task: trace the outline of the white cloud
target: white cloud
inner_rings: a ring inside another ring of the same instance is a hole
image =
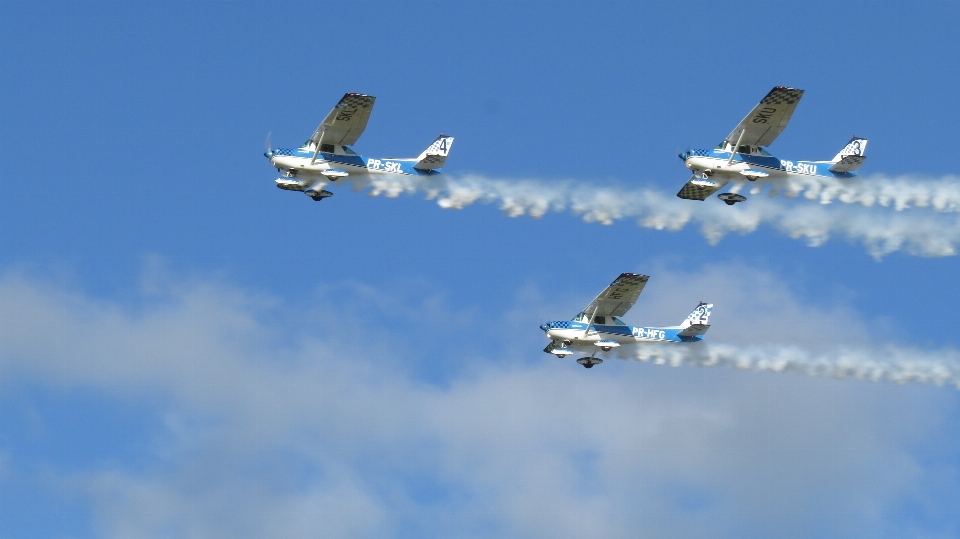
[[[326,335],[292,331],[262,322],[264,310],[289,308],[221,284],[198,282],[158,287],[138,308],[96,299],[35,279],[9,274],[0,280],[0,367],[6,384],[90,389],[102,399],[145,406],[166,421],[154,441],[152,458],[59,473],[93,500],[99,529],[105,537],[630,537],[823,536],[826,529],[844,537],[869,536],[890,523],[883,516],[906,501],[941,511],[960,503],[960,484],[950,471],[956,469],[956,418],[949,415],[958,393],[930,386],[863,383],[721,369],[672,369],[612,360],[590,371],[530,349],[539,361],[489,362],[477,352],[449,352],[447,362],[475,354],[477,365],[437,386],[409,374],[381,343],[351,337],[348,323],[328,326]],[[742,268],[703,267],[703,285],[720,280],[730,288],[719,296],[731,314],[711,330],[720,341],[746,336],[747,322],[761,320],[768,305],[780,306],[782,323],[824,331],[826,343],[841,337],[827,330],[839,321],[861,329],[869,323],[845,307],[815,308],[794,299],[774,277]],[[685,314],[692,306],[664,295],[645,296],[645,312]],[[802,330],[765,341],[768,345],[804,343]],[[918,449],[929,445],[953,452],[953,461]],[[737,296],[744,271],[751,271],[750,294]],[[938,523],[931,531],[956,532],[956,519]],[[674,278],[696,283],[697,272],[661,279],[661,287]]]

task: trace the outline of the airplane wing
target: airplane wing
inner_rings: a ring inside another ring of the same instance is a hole
[[[596,298],[583,312],[593,316],[622,316],[634,305],[648,280],[649,276],[639,274],[623,273]]]
[[[726,185],[727,182],[718,183],[709,179],[703,178],[695,174],[688,181],[677,195],[678,198],[693,200],[700,200],[702,201]]]
[[[322,122],[309,141],[315,144],[327,144],[352,145],[357,141],[365,129],[376,98],[368,95],[352,93],[347,93]]]
[[[804,92],[798,89],[782,87],[774,87],[760,102],[740,123],[724,141],[733,145],[737,144],[751,146],[769,146],[785,128],[791,117]],[[743,138],[739,139],[742,131]]]

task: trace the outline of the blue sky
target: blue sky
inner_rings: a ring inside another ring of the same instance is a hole
[[[771,151],[783,158],[830,159],[853,134],[871,140],[859,192],[929,190],[955,201],[960,184],[948,154],[959,145],[957,2],[897,3],[500,3],[21,3],[4,2],[0,29],[0,313],[0,537],[788,537],[955,537],[960,535],[960,464],[956,305],[960,301],[957,210],[758,196],[735,208],[672,199],[688,176],[677,149],[715,146],[773,85],[803,88],[807,94]],[[354,149],[373,156],[416,156],[441,131],[457,137],[444,171],[456,181],[490,190],[491,201],[447,210],[421,192],[375,197],[343,187],[322,204],[272,186],[275,173],[261,154],[268,131],[277,146],[298,146],[348,90],[378,96],[370,123]],[[589,371],[544,353],[539,321],[571,317],[624,270],[652,277],[628,323],[677,324],[701,299],[716,303],[707,345],[676,362],[613,360]],[[603,226],[576,209],[603,205],[589,193],[667,198]],[[567,204],[538,218],[508,216],[503,197],[518,194]],[[679,230],[658,229],[643,219],[678,208],[690,215]],[[893,372],[948,372],[942,383],[890,383]],[[695,366],[705,349],[724,357],[717,367]],[[706,238],[716,226],[728,231],[718,242]],[[858,380],[869,369],[882,381]]]

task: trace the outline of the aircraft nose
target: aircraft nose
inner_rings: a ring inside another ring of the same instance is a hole
[[[550,324],[549,323],[545,323],[540,326],[541,331],[542,330],[545,331],[549,330],[550,326]]]

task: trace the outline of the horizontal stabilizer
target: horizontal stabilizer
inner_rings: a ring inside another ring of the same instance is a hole
[[[829,170],[833,172],[842,173],[859,169],[862,165],[866,158],[866,156],[860,155],[846,155],[839,161],[831,166]]]
[[[693,337],[698,335],[702,335],[706,333],[710,326],[709,324],[691,324],[678,333],[679,336],[684,337]]]
[[[719,183],[694,175],[688,181],[677,195],[678,198],[693,200],[704,200],[724,186],[727,182]]]

